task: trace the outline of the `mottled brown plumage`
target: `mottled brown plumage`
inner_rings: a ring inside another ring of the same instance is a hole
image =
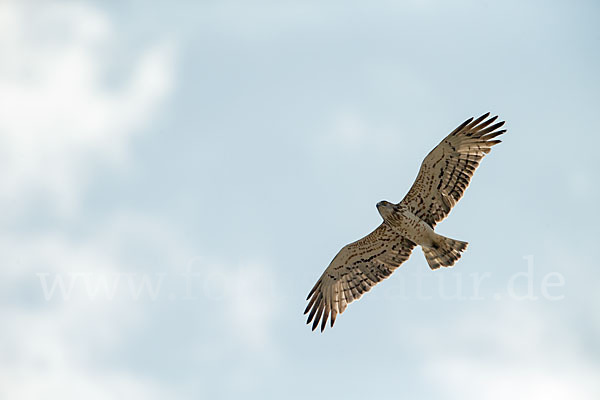
[[[416,245],[420,245],[431,269],[453,265],[467,247],[467,243],[438,235],[433,229],[437,223],[444,219],[463,194],[481,160],[499,140],[492,140],[507,130],[498,130],[505,122],[494,123],[498,117],[488,118],[489,112],[476,119],[470,118],[453,131],[427,155],[422,164],[418,175],[412,187],[400,203],[394,204],[384,201],[376,205],[384,221],[378,228],[365,237],[344,247],[335,257],[307,296],[309,302],[304,312],[309,314],[307,323],[312,323],[313,331],[320,323],[322,332],[329,318],[332,327],[338,314],[342,313],[351,302],[358,299],[380,281],[386,278],[408,258]]]

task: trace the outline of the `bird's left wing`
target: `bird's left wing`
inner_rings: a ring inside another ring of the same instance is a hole
[[[428,154],[422,163],[419,173],[413,185],[405,197],[399,204],[407,206],[412,212],[432,227],[446,217],[452,208],[462,196],[482,158],[488,153],[494,145],[501,142],[493,139],[507,131],[498,129],[503,125],[505,121],[494,123],[498,117],[488,118],[489,112],[474,120],[471,118],[467,120],[452,132]]]
[[[380,226],[367,236],[355,242],[345,246],[335,257],[310,292],[307,298],[309,302],[304,313],[309,313],[307,324],[313,321],[312,330],[316,328],[321,320],[321,332],[325,327],[329,316],[331,316],[331,326],[333,327],[337,314],[343,312],[351,301],[357,300],[379,282],[386,278],[399,266],[408,259],[415,245],[413,242],[399,235],[384,222]]]

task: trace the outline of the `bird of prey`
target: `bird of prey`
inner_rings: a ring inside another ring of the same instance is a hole
[[[407,260],[415,246],[420,245],[431,270],[454,265],[469,243],[438,235],[434,230],[435,225],[444,219],[462,196],[482,158],[501,140],[493,140],[507,130],[497,130],[504,125],[504,121],[495,123],[497,116],[490,118],[488,112],[476,119],[469,118],[454,130],[426,156],[420,168],[417,178],[403,200],[396,204],[381,200],[376,206],[383,220],[380,226],[365,237],[342,248],[318,280],[307,297],[309,301],[304,313],[309,313],[307,323],[312,323],[312,331],[320,324],[323,332],[329,317],[333,328],[337,314],[341,314],[351,302],[357,300],[379,282],[391,275],[394,270]]]

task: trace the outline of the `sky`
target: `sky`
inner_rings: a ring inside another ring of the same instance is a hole
[[[223,399],[379,398],[384,399],[600,399],[600,275],[595,257],[598,235],[598,129],[594,119],[600,107],[599,5],[593,1],[291,1],[59,1],[3,0],[0,6],[0,217],[0,399]],[[463,120],[489,111],[506,121],[507,133],[480,166],[463,198],[436,231],[471,244],[455,267],[430,271],[419,248],[397,271],[339,316],[333,329],[312,333],[303,313],[308,292],[340,247],[366,235],[382,221],[374,205],[383,199],[398,203],[411,185],[426,154]]]

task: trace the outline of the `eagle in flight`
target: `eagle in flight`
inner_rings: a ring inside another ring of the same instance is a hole
[[[490,118],[488,112],[476,119],[471,118],[462,123],[428,154],[422,163],[416,180],[402,201],[396,204],[381,200],[376,206],[383,220],[379,227],[365,237],[342,248],[318,280],[308,295],[309,302],[304,313],[308,315],[307,324],[312,323],[312,331],[320,324],[323,332],[329,317],[332,328],[338,314],[342,313],[351,302],[357,300],[379,282],[391,275],[394,270],[407,260],[416,244],[420,246],[431,269],[453,266],[469,243],[442,236],[434,232],[435,225],[444,219],[462,196],[482,158],[501,140],[493,140],[507,131],[498,129],[504,125],[504,121],[495,123],[497,116]]]

